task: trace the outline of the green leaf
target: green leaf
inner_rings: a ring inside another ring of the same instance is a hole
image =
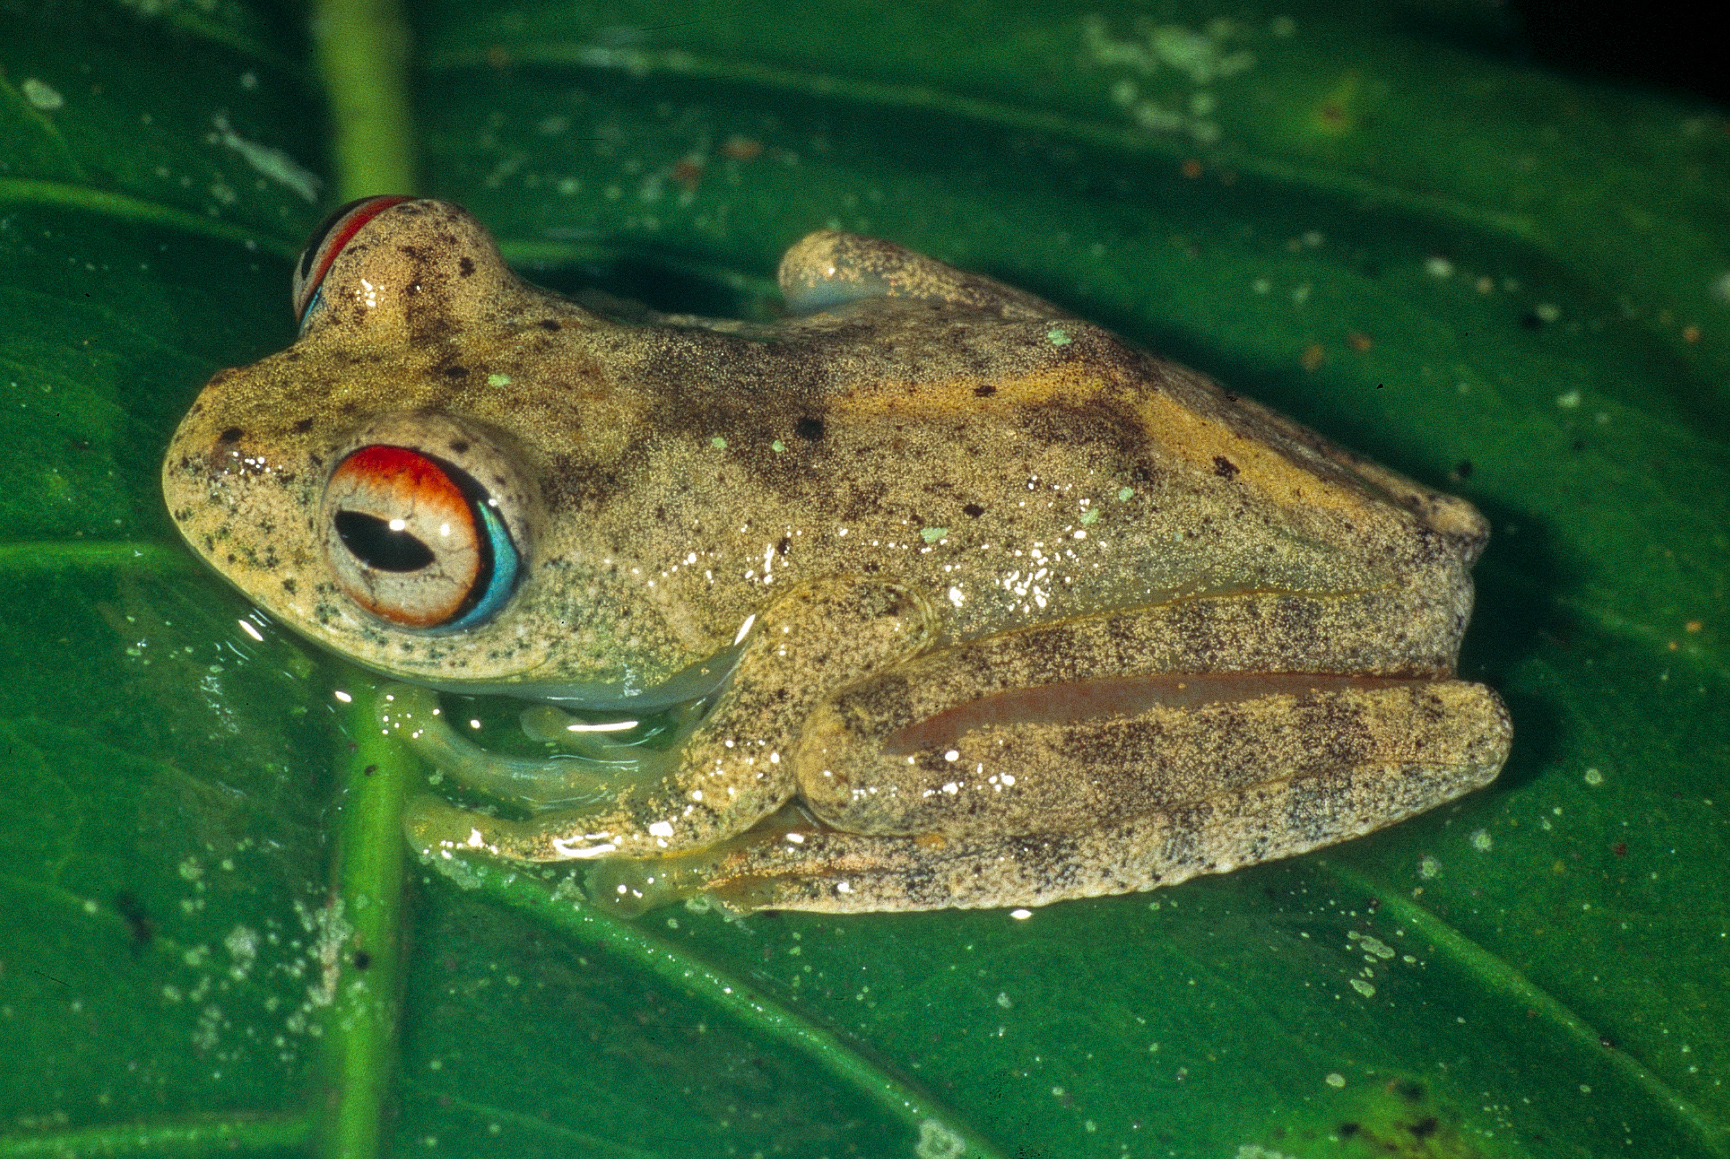
[[[312,23],[290,8],[238,0],[0,1],[0,441],[11,469],[0,552],[0,1155],[446,1152],[467,1155],[1672,1155],[1730,1155],[1730,924],[1726,614],[1730,601],[1730,132],[1722,111],[1533,69],[1490,6],[1462,0],[1290,5],[1274,16],[1204,4],[971,6],[901,0],[789,5],[424,0],[405,14],[415,48],[402,82],[393,13],[333,1]],[[779,250],[821,225],[872,232],[1024,286],[1206,372],[1413,476],[1470,497],[1495,524],[1462,669],[1504,692],[1517,724],[1514,757],[1496,785],[1436,813],[1326,853],[1143,895],[1006,912],[824,917],[672,909],[626,925],[586,910],[561,875],[464,862],[403,873],[394,820],[407,769],[371,726],[365,683],[251,610],[183,551],[163,514],[156,476],[166,438],[206,377],[288,343],[288,267],[303,235],[339,197],[407,183],[418,151],[422,190],[471,206],[527,274],[560,290],[596,287],[680,311],[768,316]]]

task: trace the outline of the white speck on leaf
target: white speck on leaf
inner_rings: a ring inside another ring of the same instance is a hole
[[[30,77],[20,83],[20,91],[31,106],[39,111],[46,112],[57,110],[64,106],[65,100],[60,92],[38,78]]]

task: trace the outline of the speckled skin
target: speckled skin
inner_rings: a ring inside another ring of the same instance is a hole
[[[509,822],[422,801],[410,826],[422,847],[540,860],[609,858],[605,890],[662,900],[650,879],[680,878],[674,894],[708,886],[738,905],[847,910],[1026,904],[1148,887],[1325,845],[1393,822],[1492,780],[1508,752],[1510,724],[1493,691],[1451,679],[1487,525],[1473,508],[1347,453],[1314,433],[1020,292],[868,238],[817,233],[788,252],[780,279],[797,316],[770,327],[684,318],[624,326],[516,281],[480,225],[458,207],[421,200],[385,210],[341,252],[324,283],[324,306],[290,350],[212,379],[175,435],[162,474],[169,510],[190,544],[243,592],[297,630],[366,666],[417,683],[639,712],[726,685],[668,776],[630,785],[591,807]],[[512,602],[489,622],[459,633],[404,631],[359,610],[332,582],[320,519],[325,478],[350,450],[384,441],[459,462],[499,500],[527,568]]]

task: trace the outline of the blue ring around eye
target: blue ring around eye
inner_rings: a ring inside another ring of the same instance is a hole
[[[486,588],[473,607],[459,618],[444,626],[441,630],[452,631],[473,627],[490,619],[502,608],[514,591],[521,561],[518,551],[503,521],[489,500],[471,502],[471,508],[478,516],[487,536],[491,551],[492,565]]]
[[[322,308],[322,284],[313,293],[300,317],[297,334],[304,335],[310,322]]]

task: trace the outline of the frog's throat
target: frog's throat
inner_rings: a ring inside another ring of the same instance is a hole
[[[627,760],[597,760],[571,754],[548,758],[516,757],[489,751],[456,734],[442,714],[435,691],[419,686],[392,684],[381,689],[378,708],[379,725],[400,737],[424,760],[467,787],[508,804],[534,812],[592,804],[606,799],[633,780],[661,778],[677,759],[677,749],[641,752]]]
[[[715,696],[732,675],[742,649],[737,643],[701,661],[691,664],[650,689],[636,690],[627,682],[533,680],[524,678],[459,680],[426,679],[397,672],[383,672],[389,677],[451,694],[481,696],[494,695],[555,705],[575,711],[636,716],[652,716],[678,706]]]

